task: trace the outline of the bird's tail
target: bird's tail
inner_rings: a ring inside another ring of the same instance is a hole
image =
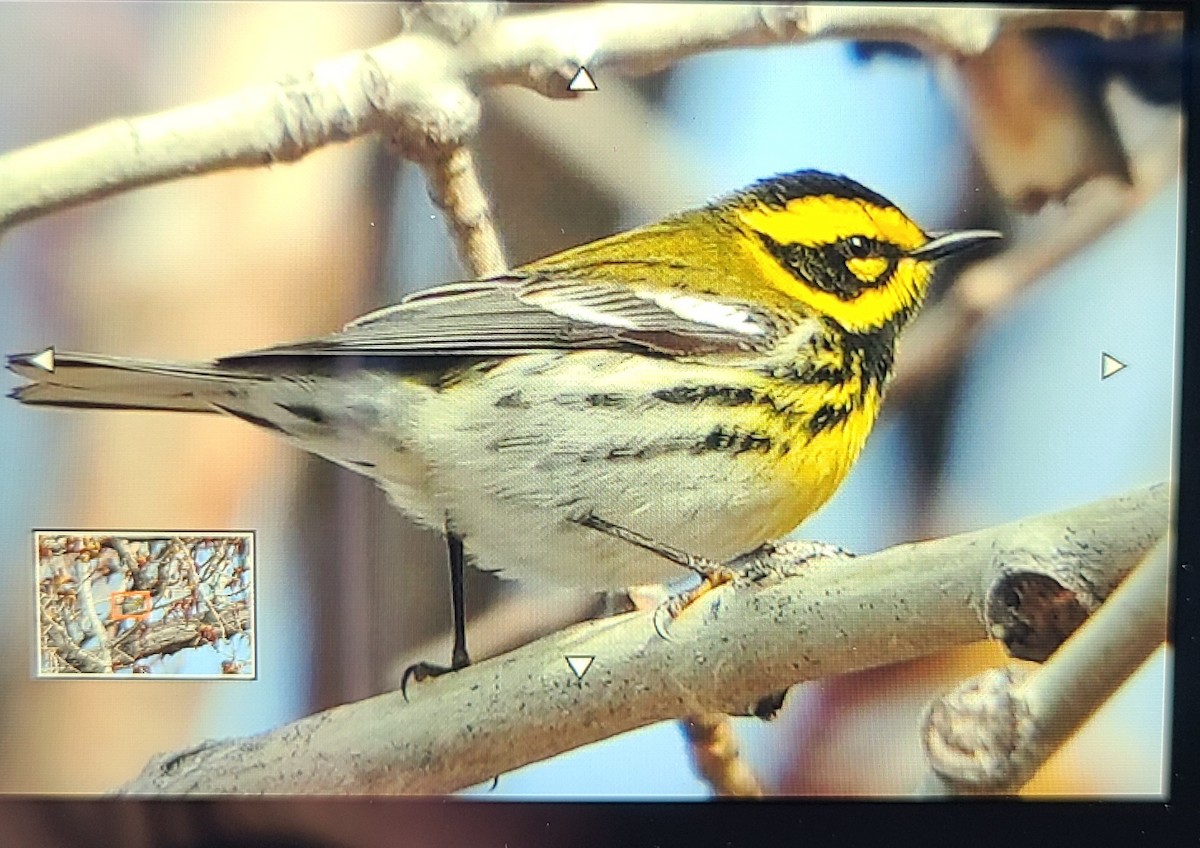
[[[11,391],[10,396],[26,404],[64,407],[165,410],[196,412],[218,412],[232,399],[243,395],[249,384],[269,378],[263,375],[226,368],[214,363],[175,363],[110,356],[44,351],[38,354],[18,354],[8,356],[8,369],[32,382]]]

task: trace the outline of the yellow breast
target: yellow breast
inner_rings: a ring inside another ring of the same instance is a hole
[[[805,414],[788,418],[764,416],[759,426],[773,433],[778,449],[762,459],[761,473],[768,484],[781,492],[778,508],[765,518],[769,538],[776,538],[790,532],[824,505],[836,491],[861,453],[877,418],[881,403],[880,387],[869,386],[862,392],[855,383],[836,387],[822,384],[777,392],[776,398],[791,396]]]

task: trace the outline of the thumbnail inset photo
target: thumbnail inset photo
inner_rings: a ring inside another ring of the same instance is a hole
[[[254,538],[252,533],[147,533],[50,530],[34,532],[38,634],[36,668],[38,677],[107,677],[251,679],[255,678],[254,603]]]

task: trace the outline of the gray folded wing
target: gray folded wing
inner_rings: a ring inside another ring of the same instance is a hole
[[[768,349],[782,330],[776,317],[740,303],[690,295],[674,289],[642,289],[617,282],[510,275],[482,281],[451,284],[416,293],[398,304],[369,314],[347,325],[342,331],[319,338],[267,348],[220,360],[223,365],[274,357],[316,356],[411,357],[516,355],[546,349],[621,349],[663,355],[686,355]]]

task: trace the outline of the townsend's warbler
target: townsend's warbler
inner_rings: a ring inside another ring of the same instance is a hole
[[[191,365],[59,352],[49,374],[28,355],[9,357],[10,368],[33,382],[13,392],[24,404],[224,412],[277,432],[300,447],[376,480],[402,510],[428,526],[447,529],[458,565],[464,548],[484,566],[509,576],[598,589],[669,580],[682,572],[667,559],[582,525],[593,517],[704,558],[721,561],[788,533],[831,496],[860,452],[877,416],[900,331],[922,305],[935,261],[999,235],[981,230],[929,236],[882,196],[846,178],[806,170],[765,180],[700,209],[556,254],[494,278],[435,287],[361,318],[332,335]],[[465,650],[456,644],[455,666],[466,662]]]

